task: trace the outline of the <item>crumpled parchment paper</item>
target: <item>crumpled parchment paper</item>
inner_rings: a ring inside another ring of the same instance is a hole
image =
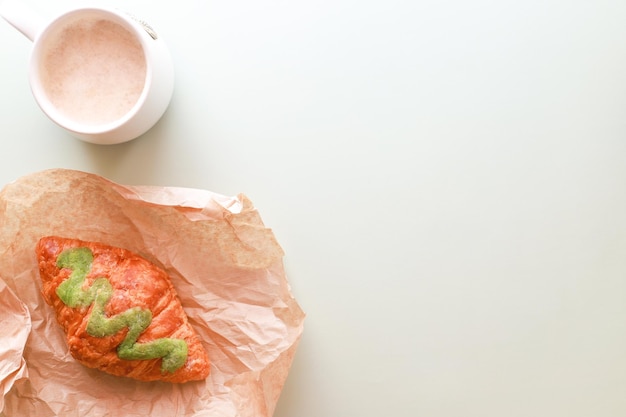
[[[96,175],[78,171],[55,169],[26,176],[5,187],[0,193],[0,317],[0,386],[4,416],[81,416],[155,416],[268,417],[272,415],[292,362],[303,328],[304,314],[291,293],[282,262],[283,252],[270,229],[265,227],[258,212],[245,196],[228,197],[202,190],[182,188],[145,186],[123,186]],[[191,323],[202,339],[212,363],[211,374],[206,381],[178,384],[141,382],[109,375],[80,365],[69,355],[62,330],[56,322],[51,308],[44,302],[34,251],[35,243],[43,235],[57,235],[101,242],[129,249],[160,265],[169,273]]]
[[[8,287],[4,282],[0,280],[0,395],[0,411],[4,405],[4,397],[11,388],[16,380],[23,378],[26,374],[26,368],[23,353],[24,347],[31,329],[31,322],[29,313],[26,307]]]

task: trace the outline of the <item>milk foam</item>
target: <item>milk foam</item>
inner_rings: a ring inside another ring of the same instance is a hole
[[[144,86],[146,74],[146,62],[143,50],[139,42],[127,29],[112,21],[95,18],[83,18],[74,22],[62,30],[49,42],[47,52],[43,57],[41,68],[42,83],[48,97],[52,104],[68,118],[80,123],[95,125],[109,123],[119,119],[129,112],[140,96]]]

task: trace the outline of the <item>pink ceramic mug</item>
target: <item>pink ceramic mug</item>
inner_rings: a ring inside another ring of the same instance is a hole
[[[85,141],[98,144],[116,144],[134,139],[148,131],[162,117],[168,106],[173,92],[174,74],[171,56],[164,42],[149,25],[122,11],[100,7],[83,7],[71,9],[46,22],[16,1],[5,0],[0,6],[0,15],[33,42],[29,65],[29,81],[34,98],[47,116],[74,136]]]

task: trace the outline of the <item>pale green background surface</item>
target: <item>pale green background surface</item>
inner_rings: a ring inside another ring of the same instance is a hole
[[[286,251],[285,263],[294,294],[307,314],[305,333],[274,417],[515,417],[623,417],[626,413],[626,47],[626,3],[622,0],[568,1],[561,0],[331,1],[183,1],[112,0],[102,4],[122,6],[147,20],[167,42],[174,56],[177,78],[171,107],[159,124],[142,138],[112,148],[86,144],[68,136],[41,113],[30,95],[26,71],[30,41],[0,20],[0,185],[42,169],[61,167],[90,171],[121,183],[193,187],[230,195],[242,192],[250,197]],[[43,12],[54,10],[64,2],[29,1]]]

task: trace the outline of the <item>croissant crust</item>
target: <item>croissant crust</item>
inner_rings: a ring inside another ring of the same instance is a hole
[[[169,277],[165,271],[131,251],[99,243],[54,236],[42,237],[35,247],[45,302],[54,308],[57,321],[64,330],[70,354],[80,363],[90,368],[95,368],[113,375],[128,377],[143,381],[164,381],[179,383],[207,378],[211,369],[208,356],[197,334],[191,326]]]

